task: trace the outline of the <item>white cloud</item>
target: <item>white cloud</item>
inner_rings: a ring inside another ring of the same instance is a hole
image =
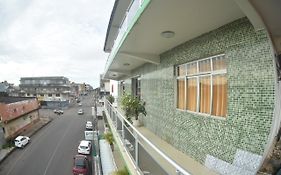
[[[41,0],[29,0],[25,1],[19,0],[11,0],[3,2],[0,0],[0,81],[6,80],[13,83],[18,84],[20,77],[29,76],[65,76],[76,82],[86,82],[91,84],[96,88],[99,84],[99,74],[103,72],[107,56],[103,51],[103,47],[105,39],[107,27],[114,1],[114,0]]]

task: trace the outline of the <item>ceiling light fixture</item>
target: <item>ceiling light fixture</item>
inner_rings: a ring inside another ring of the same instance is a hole
[[[127,63],[122,64],[125,66],[129,66],[131,64]]]
[[[171,31],[163,31],[161,34],[162,37],[167,38],[171,38],[175,36],[175,32]]]

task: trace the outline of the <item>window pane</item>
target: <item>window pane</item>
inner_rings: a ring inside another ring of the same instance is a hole
[[[181,65],[177,67],[177,76],[185,76],[186,74],[186,65]]]
[[[227,79],[225,74],[223,75],[219,75],[213,76],[213,102],[212,111],[212,115],[225,117],[226,115],[227,109],[226,111],[227,105]]]
[[[185,95],[185,83],[184,79],[178,79],[177,82],[177,108],[182,109],[184,109],[184,103],[185,97],[184,99]]]
[[[205,76],[207,77],[201,77],[200,80],[200,101],[199,112],[204,113],[210,114],[210,105],[211,99],[210,101],[211,91],[211,87],[210,76]]]
[[[213,62],[212,60],[213,64],[213,70],[221,70],[226,69],[226,67],[225,56],[223,56],[225,55],[213,58]]]
[[[186,92],[187,90],[186,95],[187,101],[186,106],[187,110],[193,111],[196,112],[197,100],[197,79],[195,78],[190,78],[192,79],[187,79],[187,87]]]
[[[187,73],[188,75],[197,73],[197,63],[195,62],[193,63],[187,64]]]
[[[206,72],[211,71],[211,66],[210,59],[205,60],[201,61],[199,63],[199,72]]]

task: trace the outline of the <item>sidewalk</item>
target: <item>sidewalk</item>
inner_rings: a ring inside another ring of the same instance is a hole
[[[41,119],[31,127],[26,130],[25,131],[20,134],[23,135],[30,137],[40,130],[43,127],[52,121],[52,119],[45,117],[41,117],[43,118],[39,118]],[[14,147],[10,147],[12,148],[1,149],[0,152],[0,164],[11,152],[12,154],[12,151],[16,148]]]

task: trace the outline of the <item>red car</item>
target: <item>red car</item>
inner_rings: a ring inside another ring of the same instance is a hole
[[[78,155],[74,156],[73,168],[72,170],[74,175],[88,175],[90,171],[89,169],[90,165],[89,167],[89,161],[87,157],[88,156],[82,155]]]

